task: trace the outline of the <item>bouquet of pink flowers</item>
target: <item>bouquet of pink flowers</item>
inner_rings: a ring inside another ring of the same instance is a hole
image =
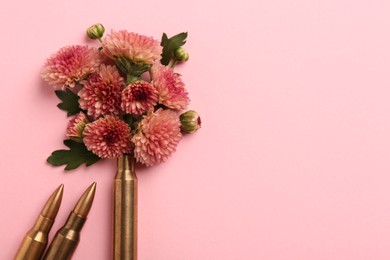
[[[87,29],[88,38],[100,40],[101,47],[75,45],[63,47],[48,59],[41,74],[42,78],[56,89],[55,93],[62,102],[57,107],[66,111],[68,116],[73,116],[69,122],[64,143],[70,149],[54,151],[47,161],[54,166],[66,165],[65,170],[74,169],[84,163],[88,166],[103,158],[117,158],[126,154],[134,156],[136,161],[147,166],[152,166],[164,161],[173,153],[182,137],[182,133],[191,133],[200,128],[201,122],[197,112],[192,110],[186,111],[190,101],[184,84],[180,75],[174,72],[175,64],[188,61],[188,54],[183,48],[188,33],[181,33],[169,38],[164,32],[161,42],[149,37],[126,31],[114,31],[103,37],[105,29],[102,24],[96,24]]]

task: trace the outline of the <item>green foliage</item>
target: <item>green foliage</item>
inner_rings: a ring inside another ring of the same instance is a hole
[[[65,145],[71,149],[69,150],[56,150],[48,157],[47,162],[55,166],[60,166],[66,164],[65,170],[70,170],[74,169],[78,167],[84,163],[89,166],[97,162],[100,158],[87,149],[84,144],[69,139],[64,141]]]
[[[123,117],[124,122],[126,122],[133,131],[137,129],[137,126],[138,124],[141,120],[142,119],[142,115],[129,114],[125,114]]]
[[[164,33],[163,34],[161,42],[161,46],[163,46],[163,49],[161,63],[164,65],[168,65],[173,57],[174,57],[174,51],[185,44],[188,33],[186,32],[182,32],[170,38]]]
[[[63,101],[56,106],[62,110],[67,111],[67,116],[71,116],[76,114],[80,112],[81,110],[79,106],[78,99],[79,101],[79,96],[71,91],[68,87],[65,91],[61,90],[59,90],[55,91],[56,96],[61,100],[61,101]]]

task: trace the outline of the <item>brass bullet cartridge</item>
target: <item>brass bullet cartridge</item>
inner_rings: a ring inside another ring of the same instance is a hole
[[[117,171],[114,182],[114,208],[113,239],[113,260],[137,260],[137,213],[138,199],[137,194],[138,184],[134,169],[135,161],[133,155],[125,155],[117,159]]]
[[[36,221],[34,225],[26,234],[18,250],[14,259],[17,260],[39,260],[42,256],[47,245],[48,241],[48,237],[50,230],[53,225],[61,203],[62,199],[64,185],[62,183],[52,194],[47,201]]]
[[[53,240],[43,258],[45,260],[67,260],[71,259],[79,242],[80,232],[86,220],[92,205],[96,189],[96,184],[94,181],[83,194],[77,203],[74,209],[70,214],[64,226],[58,230]]]

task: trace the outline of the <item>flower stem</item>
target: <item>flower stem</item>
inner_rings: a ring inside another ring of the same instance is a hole
[[[170,66],[172,68],[174,68],[176,66],[177,62],[177,60],[174,60]]]
[[[132,74],[128,73],[130,74],[127,74],[127,78],[126,82],[128,86],[129,84],[139,80],[141,80],[141,76],[136,76]]]

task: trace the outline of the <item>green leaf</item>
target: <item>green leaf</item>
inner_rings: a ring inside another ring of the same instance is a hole
[[[163,34],[161,42],[161,46],[163,46],[163,49],[161,63],[164,65],[168,65],[174,55],[174,51],[178,48],[182,46],[186,43],[186,39],[188,34],[187,32],[182,32],[170,38],[164,33]]]
[[[56,106],[62,110],[67,111],[67,116],[71,116],[76,114],[80,112],[81,110],[79,106],[78,99],[79,101],[79,96],[71,91],[68,87],[65,91],[61,90],[59,90],[55,91],[56,96],[61,100],[61,101],[63,101]]]
[[[70,139],[64,140],[65,145],[71,149],[69,150],[56,150],[48,157],[47,162],[55,166],[67,165],[64,170],[70,170],[74,169],[78,167],[84,163],[89,166],[97,162],[100,158],[87,149],[85,145],[82,143],[77,142]]]

